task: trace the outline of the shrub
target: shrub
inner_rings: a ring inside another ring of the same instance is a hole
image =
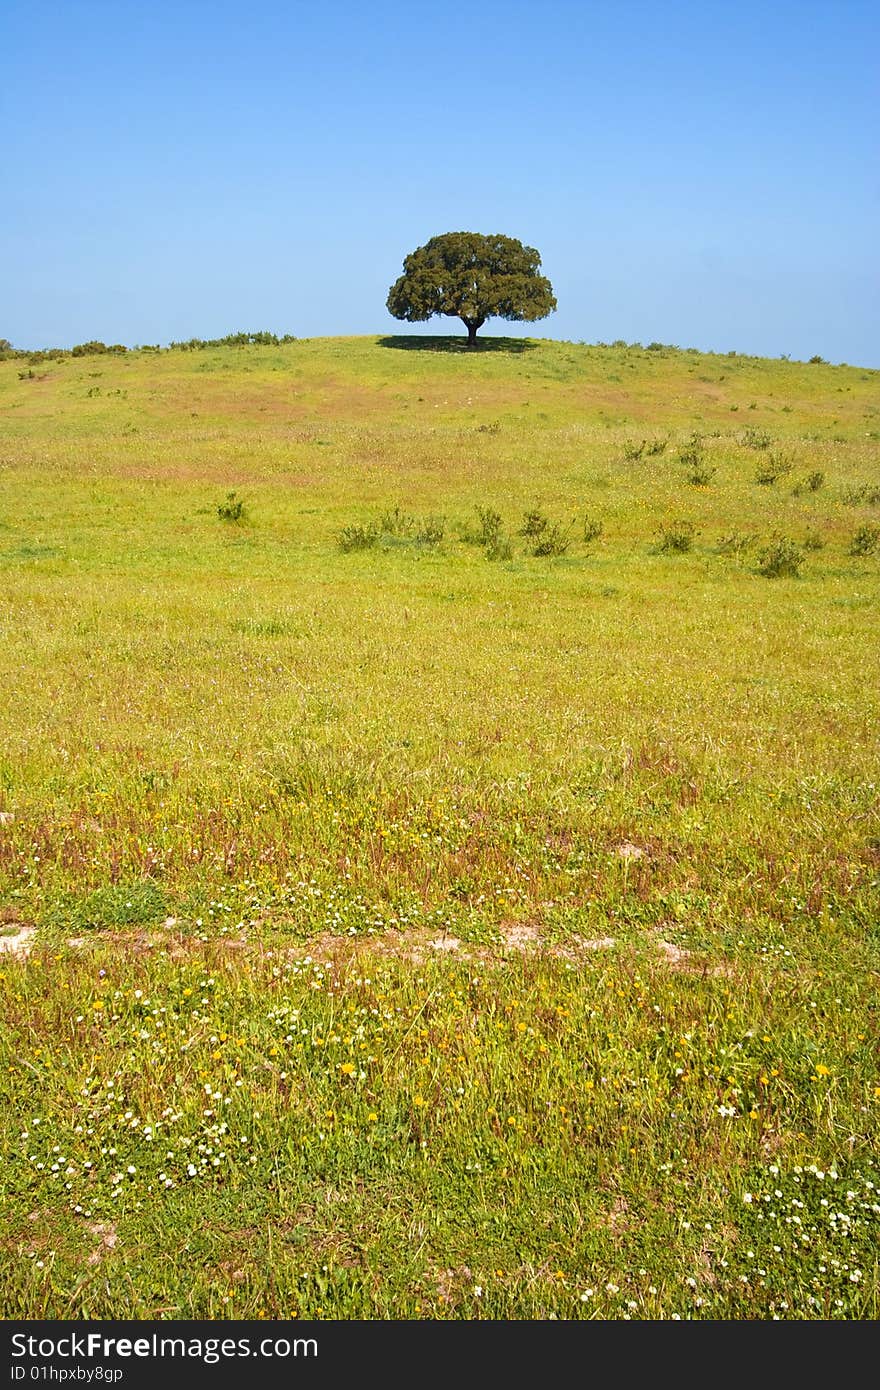
[[[570,538],[557,523],[550,525],[537,537],[532,553],[537,557],[555,557],[563,555],[569,550]]]
[[[703,456],[701,436],[694,434],[687,443],[680,448],[678,458],[680,463],[687,467],[693,466],[700,462]]]
[[[638,443],[634,441],[626,440],[623,446],[623,456],[626,461],[633,462],[640,460],[644,452],[646,445],[645,439]]]
[[[524,514],[523,524],[519,531],[520,535],[531,538],[539,537],[547,530],[550,524],[548,518],[538,511],[532,510]]]
[[[285,334],[280,337],[268,331],[259,331],[254,333],[240,332],[232,333],[216,339],[205,340],[195,337],[185,341],[173,341],[168,345],[171,350],[191,351],[228,346],[268,345],[272,346],[288,344],[297,341],[293,335]]]
[[[688,480],[691,484],[698,486],[706,486],[714,476],[717,470],[706,463],[703,452],[700,437],[694,434],[689,443],[679,451],[679,462],[685,467]]]
[[[477,505],[476,509],[479,523],[479,527],[476,538],[478,544],[489,546],[498,540],[502,530],[502,516],[490,508]]]
[[[718,540],[717,550],[719,554],[730,555],[741,557],[755,544],[756,537],[752,534],[732,532]]]
[[[753,428],[749,428],[743,433],[742,442],[744,446],[757,450],[768,449],[772,441],[771,436],[765,432]]]
[[[98,340],[90,340],[92,341],[77,345],[72,348],[72,357],[78,357],[88,355],[104,354],[110,350],[105,343]]]
[[[660,540],[660,552],[685,553],[692,549],[695,532],[694,524],[687,520],[678,519],[662,525],[659,530]]]
[[[809,529],[805,534],[803,542],[803,548],[807,551],[817,551],[823,549],[826,543],[825,538],[815,529]]]
[[[417,528],[418,524],[415,517],[402,512],[399,506],[395,506],[394,508],[382,514],[379,525],[382,533],[392,535],[411,535]]]
[[[512,559],[513,552],[511,541],[504,533],[498,530],[485,545],[486,558],[491,561],[508,561]]]
[[[415,537],[417,543],[424,545],[435,545],[441,543],[445,534],[445,520],[441,517],[430,517],[421,523]]]
[[[227,494],[226,500],[217,507],[217,515],[226,522],[236,522],[242,519],[244,512],[244,504],[234,490]]]
[[[827,365],[826,360],[817,354],[808,359],[808,365]]]
[[[603,532],[603,524],[600,520],[589,517],[585,519],[583,533],[583,541],[588,545],[600,537]]]
[[[668,442],[666,438],[660,438],[658,437],[648,442],[645,446],[645,453],[649,456],[654,456],[662,454],[665,450]]]
[[[758,555],[758,572],[765,577],[798,577],[805,557],[802,548],[788,538],[777,536]]]
[[[842,499],[844,504],[854,506],[866,503],[875,505],[880,503],[880,488],[870,488],[866,483],[845,488]]]
[[[821,471],[814,471],[803,480],[796,483],[792,490],[792,495],[799,496],[805,491],[815,493],[823,487],[825,480],[825,474]]]
[[[875,553],[880,545],[880,526],[872,523],[866,523],[857,529],[848,548],[848,555],[862,557],[869,556]]]
[[[367,525],[355,524],[347,526],[339,533],[338,542],[339,548],[345,553],[373,548],[377,543],[379,534],[375,525],[371,523]]]
[[[782,454],[774,453],[768,456],[766,460],[759,465],[755,473],[755,482],[762,485],[774,485],[778,479],[791,471],[793,465]]]

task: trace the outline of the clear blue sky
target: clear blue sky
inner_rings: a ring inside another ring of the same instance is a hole
[[[389,318],[384,299],[406,253],[445,230],[503,232],[538,248],[559,300],[559,311],[526,333],[575,340],[657,340],[714,350],[811,356],[880,367],[880,161],[880,9],[875,0],[656,1],[566,0],[450,0],[446,3],[270,0],[5,0],[0,17],[0,197],[0,334],[19,346],[69,345],[92,337],[132,344],[264,328],[304,336],[420,331]],[[456,320],[440,319],[423,331],[463,332]],[[518,332],[496,320],[483,331]]]

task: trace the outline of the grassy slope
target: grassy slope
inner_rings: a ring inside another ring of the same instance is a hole
[[[846,1191],[860,1191],[876,1136],[878,557],[849,555],[851,537],[879,508],[845,501],[852,487],[879,488],[880,375],[860,369],[539,342],[515,352],[400,351],[355,339],[41,364],[0,363],[0,552],[3,646],[0,879],[7,920],[41,926],[30,963],[8,963],[11,1066],[8,1310],[64,1316],[95,1312],[377,1316],[560,1316],[681,1315],[868,1314],[877,1273],[846,1258],[832,1278],[835,1234],[814,1234],[811,1255],[764,1253],[766,1275],[742,1274],[760,1243],[742,1187],[759,1188],[774,1158],[793,1194],[806,1179],[794,1166],[847,1164]],[[496,563],[459,537],[480,505],[499,510],[512,534],[533,506],[572,530],[568,554],[541,560],[515,534],[513,559]],[[441,546],[397,542],[342,555],[338,531],[394,507],[447,519]],[[774,534],[821,537],[798,579],[763,579],[755,556]],[[250,1157],[220,1160],[204,1085],[222,1086]],[[701,432],[711,483],[693,487],[677,455],[692,431]],[[657,530],[681,517],[698,528],[691,554],[660,553]],[[465,944],[412,965],[406,943],[444,932]],[[190,1144],[152,1153],[148,1124],[185,1125]],[[318,981],[284,952],[306,941],[325,963]],[[216,507],[231,488],[246,500],[244,523],[221,522]],[[753,480],[770,453],[792,465],[772,487]],[[625,444],[667,438],[665,452],[627,462]],[[89,1097],[113,1079],[127,1101],[116,1110]],[[208,1272],[193,1285],[182,1231]],[[717,549],[732,534],[757,538],[738,556]],[[600,540],[582,543],[584,517],[602,520]],[[825,486],[795,495],[793,485],[819,470]],[[44,1100],[27,1129],[36,1066]],[[125,1152],[138,1172],[116,1183],[118,1156]],[[53,1143],[74,1169],[51,1174]]]

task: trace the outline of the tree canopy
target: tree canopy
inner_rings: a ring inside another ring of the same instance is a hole
[[[475,346],[477,330],[492,316],[511,321],[534,321],[545,317],[557,307],[550,281],[539,273],[541,262],[538,251],[513,238],[469,232],[452,232],[434,237],[404,259],[404,274],[390,287],[386,308],[396,318],[411,322],[423,322],[438,314],[461,319],[468,331],[468,346]]]

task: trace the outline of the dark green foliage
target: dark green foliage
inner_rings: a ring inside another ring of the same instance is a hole
[[[623,446],[623,455],[625,460],[629,462],[635,462],[641,459],[646,447],[646,441],[643,440],[637,443],[628,439]]]
[[[667,446],[667,439],[658,437],[646,443],[644,447],[646,456],[656,456],[662,454],[665,450]]]
[[[589,544],[600,537],[604,529],[603,524],[599,519],[589,517],[585,519],[583,533],[583,539],[586,544]]]
[[[434,237],[404,259],[404,272],[390,289],[386,306],[393,317],[410,322],[424,322],[436,315],[460,318],[467,328],[469,346],[476,346],[476,333],[491,316],[511,321],[534,321],[545,317],[557,307],[550,281],[539,273],[541,261],[538,252],[513,238],[467,232],[453,232]]]
[[[531,538],[539,537],[547,530],[550,524],[548,518],[538,511],[533,510],[524,514],[524,520],[519,532],[520,535]]]
[[[813,365],[827,365],[827,361],[819,355],[815,355],[808,359],[808,364]]]
[[[569,550],[570,538],[557,522],[549,525],[535,538],[535,542],[532,552],[535,557],[550,558],[564,555]]]
[[[880,504],[880,488],[873,488],[866,484],[858,484],[845,489],[842,500],[847,505],[856,506],[865,503],[875,505]]]
[[[476,527],[465,526],[458,528],[461,539],[468,543],[482,546],[489,560],[508,560],[512,558],[512,544],[504,529],[501,515],[489,507],[476,505],[478,523]]]
[[[814,528],[808,530],[805,534],[803,542],[803,549],[807,551],[818,551],[824,548],[826,543],[825,538]]]
[[[479,527],[476,538],[478,544],[486,546],[493,544],[497,541],[502,532],[502,520],[501,515],[490,508],[483,507],[478,505],[476,509],[478,515]]]
[[[373,523],[367,525],[359,524],[354,524],[344,527],[338,538],[339,549],[346,553],[354,551],[365,550],[375,547],[379,538],[379,532]]]
[[[261,331],[253,333],[241,332],[229,334],[219,338],[206,340],[195,337],[185,341],[172,341],[169,345],[169,349],[190,351],[229,346],[236,346],[240,347],[253,345],[268,346],[275,346],[297,341],[293,335],[286,334],[280,337],[268,331]]]
[[[695,433],[688,442],[679,452],[679,461],[685,468],[688,481],[695,486],[706,486],[718,470],[708,465],[704,456],[701,437]]]
[[[238,522],[244,516],[244,503],[233,490],[227,494],[226,500],[217,507],[217,514],[223,520],[229,522]]]
[[[26,359],[31,366],[45,361],[62,359],[71,355],[68,350],[57,347],[34,351],[30,350],[15,349],[9,340],[2,338],[0,342],[0,361]]]
[[[72,356],[77,357],[89,355],[97,355],[104,354],[110,351],[117,351],[117,348],[110,349],[105,343],[97,340],[91,340],[91,341],[74,346],[72,350]],[[124,348],[120,349],[124,352]]]
[[[757,567],[760,574],[767,578],[784,577],[798,577],[804,560],[804,550],[790,539],[782,536],[777,536],[759,553]]]
[[[441,517],[429,517],[419,525],[415,537],[417,544],[426,545],[435,545],[441,543],[445,534],[445,520]]]
[[[511,541],[503,532],[499,531],[486,545],[485,550],[486,558],[491,561],[508,561],[512,559],[513,552]]]
[[[678,519],[665,524],[660,527],[660,551],[670,553],[685,553],[691,550],[695,533],[694,524],[688,520]]]
[[[767,432],[753,428],[749,428],[743,433],[742,442],[744,446],[758,450],[768,449],[773,440]]]
[[[774,485],[780,477],[784,476],[792,470],[792,463],[781,454],[773,452],[757,468],[755,474],[755,482],[762,485]]]
[[[383,513],[380,519],[379,528],[383,534],[395,536],[411,536],[417,530],[418,522],[414,516],[402,512],[398,505]]]
[[[731,532],[720,539],[717,546],[718,554],[733,555],[740,559],[754,544],[756,539],[754,535],[746,533]]]
[[[880,546],[880,526],[873,523],[866,523],[857,529],[848,548],[848,552],[851,556],[866,557],[874,554]]]
[[[793,496],[799,496],[805,491],[812,492],[816,492],[823,487],[825,480],[825,473],[817,470],[808,475],[806,479],[801,482],[798,482],[792,490]]]

